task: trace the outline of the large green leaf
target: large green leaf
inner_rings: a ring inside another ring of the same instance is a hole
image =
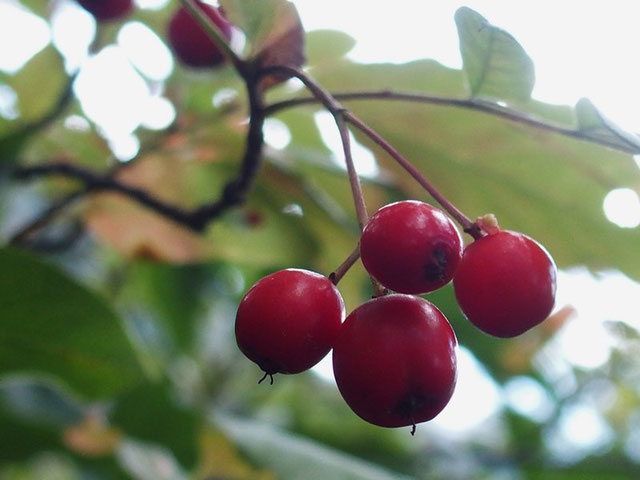
[[[489,97],[498,99],[523,101],[529,99],[534,85],[535,79],[533,62],[518,42],[507,32],[490,24],[484,17],[468,7],[462,7],[455,13],[455,21],[457,26],[464,69],[471,95],[475,97]]]
[[[117,317],[102,299],[68,277],[57,269],[33,256],[13,249],[0,249],[0,271],[5,272],[0,277],[0,297],[2,304],[2,321],[0,325],[0,373],[20,371],[40,372],[57,377],[79,392],[89,397],[106,397],[120,392],[140,380],[142,374],[129,341]]]
[[[631,156],[561,135],[519,125],[487,114],[454,107],[370,100],[347,104],[411,161],[445,195],[472,219],[489,212],[496,214],[503,228],[521,231],[535,238],[548,248],[560,267],[586,265],[595,269],[615,268],[640,279],[640,257],[637,253],[640,230],[620,228],[606,219],[602,207],[605,196],[612,188],[627,187],[637,190],[640,173]],[[383,90],[392,85],[399,91],[459,96],[463,94],[463,74],[459,71],[445,68],[433,61],[420,61],[402,65],[357,65],[345,61],[314,68],[314,74],[322,84],[331,89],[343,89],[345,84]],[[360,135],[361,142],[372,148],[387,177],[402,188],[406,197],[428,199],[426,193],[382,151]],[[544,118],[565,118],[567,109],[530,101],[531,108]]]

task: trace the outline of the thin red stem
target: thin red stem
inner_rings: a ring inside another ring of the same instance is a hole
[[[281,65],[267,67],[259,73],[264,76],[273,73],[285,73],[300,80],[307,88],[325,107],[333,116],[340,134],[343,150],[357,217],[361,231],[368,221],[368,215],[360,181],[353,161],[350,144],[350,134],[345,120],[348,112],[331,94],[319,85],[311,78],[303,72],[295,68]]]
[[[394,147],[382,137],[374,130],[349,111],[345,111],[344,115],[346,120],[351,123],[360,130],[384,150],[403,168],[463,227],[463,230],[475,238],[478,238],[483,235],[477,225],[442,194],[437,189],[425,176]]]
[[[333,284],[337,285],[342,278],[346,273],[355,263],[360,257],[359,244],[350,254],[328,277]]]

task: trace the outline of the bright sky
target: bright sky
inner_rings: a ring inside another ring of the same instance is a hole
[[[402,62],[420,58],[433,58],[450,67],[461,67],[453,14],[463,4],[475,9],[492,22],[515,36],[534,60],[537,80],[533,97],[550,103],[573,104],[581,97],[588,96],[606,115],[623,127],[640,133],[640,69],[638,61],[640,2],[619,0],[585,2],[576,0],[545,0],[509,2],[502,0],[457,0],[373,2],[369,0],[294,0],[306,29],[333,28],[346,31],[358,41],[349,57],[362,62]],[[98,124],[118,158],[124,161],[134,157],[139,147],[136,128],[162,129],[171,123],[176,110],[162,94],[162,83],[172,71],[174,61],[164,43],[142,23],[124,22],[117,37],[117,44],[107,47],[90,59],[86,50],[96,30],[92,17],[70,0],[60,0],[54,13],[52,31],[45,22],[17,8],[15,0],[0,0],[0,71],[16,73],[29,58],[52,41],[65,56],[68,71],[82,67],[74,88],[87,118]],[[557,305],[574,304],[578,313],[551,347],[551,355],[559,356],[566,367],[596,368],[608,360],[613,342],[602,325],[603,319],[622,320],[638,326],[636,303],[640,295],[640,285],[613,271],[596,277],[584,269],[561,273]],[[500,401],[498,387],[487,377],[469,351],[461,350],[458,392],[441,417],[432,422],[434,428],[470,434],[500,408],[501,402],[517,407],[536,421],[544,421],[549,414],[549,394],[533,379],[519,378],[508,384]],[[594,449],[608,438],[607,428],[597,411],[584,404],[562,413],[562,420],[549,448],[570,440],[583,442],[575,448]],[[632,189],[616,189],[603,200],[603,213],[621,228],[637,228],[640,223],[640,199]],[[0,116],[13,119],[18,115],[15,91],[0,83]],[[282,148],[288,144],[286,127],[274,120],[267,125],[267,137],[273,146]],[[340,152],[335,133],[328,129],[332,119],[319,114],[316,118],[327,144]],[[364,147],[356,146],[363,173],[375,172],[375,162]],[[69,117],[66,123],[68,128],[85,129],[89,126],[83,117]],[[139,7],[156,8],[165,4],[167,0],[137,0]],[[319,370],[328,376],[332,375],[327,359]],[[474,398],[474,408],[470,408],[464,397]]]

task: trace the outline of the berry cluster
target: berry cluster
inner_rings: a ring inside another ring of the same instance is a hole
[[[486,229],[464,249],[460,234],[451,220],[439,209],[419,201],[402,201],[384,206],[372,216],[363,230],[360,241],[361,260],[368,273],[385,288],[393,291],[367,301],[344,318],[344,305],[339,292],[328,278],[309,271],[292,269],[282,270],[261,279],[248,291],[240,303],[236,318],[236,337],[239,349],[265,372],[263,379],[278,373],[298,373],[316,365],[332,348],[334,375],[341,395],[353,411],[364,420],[383,427],[413,426],[433,418],[444,408],[452,396],[456,380],[456,337],[447,319],[430,301],[416,295],[432,292],[453,280],[455,296],[463,313],[480,330],[497,337],[516,336],[540,323],[551,313],[555,298],[556,272],[553,260],[542,246],[524,234],[499,229],[496,225]]]

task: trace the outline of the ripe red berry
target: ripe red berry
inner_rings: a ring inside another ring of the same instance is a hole
[[[353,411],[363,419],[373,424],[385,427],[395,427],[412,425],[432,419],[445,407],[452,395],[456,380],[456,339],[453,330],[445,317],[433,304],[419,297],[395,294],[376,298],[365,303],[353,311],[345,320],[333,350],[333,367],[336,381],[343,398]]]
[[[556,268],[552,258],[544,248],[534,240],[521,233],[502,230],[479,239],[467,246],[453,281],[455,295],[462,311],[473,324],[484,332],[497,337],[514,337],[528,330],[546,319],[554,306],[556,286]]]
[[[189,66],[198,68],[205,67],[212,67],[222,64],[225,58],[223,53],[211,37],[182,5],[174,13],[169,23],[168,30],[168,41],[174,52],[181,62]],[[219,29],[227,40],[231,39],[232,26],[219,9],[207,4],[197,1],[199,7],[212,21]]]
[[[94,16],[97,21],[109,21],[118,19],[129,13],[132,8],[133,4],[132,0],[77,0],[80,5]]]
[[[401,201],[384,206],[373,215],[362,232],[360,247],[361,258],[366,270],[384,286],[396,292],[412,294],[426,293],[440,288],[451,280],[462,255],[462,241],[459,233],[452,221],[440,210],[423,202],[413,201]]]
[[[320,361],[332,348],[344,317],[344,305],[338,290],[326,277],[310,271],[297,269],[286,269],[271,274],[258,281],[244,296],[237,311],[235,328],[236,338],[240,350],[269,376],[278,373],[292,374],[301,372],[310,368]]]

